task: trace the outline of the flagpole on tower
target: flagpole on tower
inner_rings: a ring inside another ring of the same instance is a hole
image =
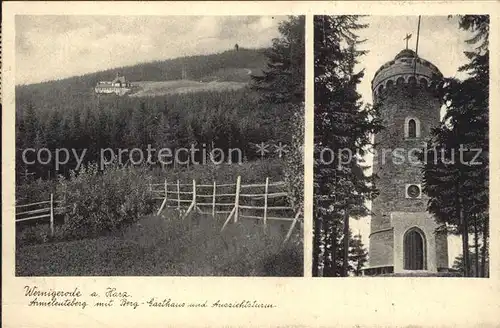
[[[420,30],[421,16],[420,14],[418,17],[417,37],[416,40],[416,49],[415,51],[418,57],[419,36]]]
[[[415,59],[414,62],[414,77],[416,74],[416,70],[418,54],[419,39],[420,27],[421,19],[421,15],[419,15],[418,18],[417,34],[416,41]]]

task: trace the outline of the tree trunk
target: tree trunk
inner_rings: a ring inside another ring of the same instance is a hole
[[[320,253],[321,235],[321,224],[322,222],[320,217],[317,217],[313,222],[314,227],[312,228],[314,229],[313,244],[312,275],[314,277],[318,277],[319,271],[319,257]]]
[[[485,216],[484,218],[482,236],[483,241],[482,254],[481,275],[482,277],[486,277],[486,266],[487,256],[488,244],[489,230],[488,232],[489,226],[489,216]]]
[[[475,257],[475,277],[479,277],[479,243],[478,224],[478,215],[476,215],[474,219],[474,237]]]
[[[470,277],[470,273],[471,269],[470,261],[469,242],[468,225],[466,221],[465,217],[463,214],[463,210],[461,210],[462,214],[461,214],[463,221],[463,230],[462,234],[463,242],[464,262],[464,276],[466,277]]]
[[[343,239],[344,243],[343,266],[342,274],[343,278],[348,276],[348,265],[349,245],[349,215],[347,210],[345,210],[344,213],[344,229],[343,233],[344,235]]]
[[[469,277],[469,259],[468,236],[468,228],[463,211],[462,204],[462,200],[459,194],[459,188],[457,183],[457,196],[456,211],[459,217],[459,221],[462,229],[462,247],[463,257],[464,273],[464,277]]]
[[[332,227],[331,240],[331,276],[336,277],[337,275],[336,251],[337,249],[337,237],[336,233],[337,225],[335,220],[332,220],[331,229]]]
[[[324,248],[323,249],[322,259],[323,263],[323,268],[322,277],[326,277],[330,276],[331,266],[331,261],[329,257],[331,250],[331,237],[330,224],[331,224],[330,220],[324,220],[322,223],[322,229],[321,234],[322,232],[323,239],[322,243]]]
[[[469,278],[470,274],[470,269],[469,244],[468,225],[464,216],[463,214],[463,210],[460,211],[462,212],[461,216],[463,220],[463,228],[462,237],[463,241],[462,243],[464,255],[463,254],[464,262],[464,276]]]

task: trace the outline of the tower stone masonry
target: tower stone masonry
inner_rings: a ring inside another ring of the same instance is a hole
[[[373,167],[374,173],[378,175],[377,186],[380,195],[372,202],[372,212],[369,255],[369,267],[365,270],[365,274],[372,275],[390,273],[401,273],[419,271],[436,272],[445,271],[448,267],[447,233],[440,230],[432,215],[427,212],[427,199],[422,192],[422,165],[416,162],[415,151],[422,148],[424,141],[431,135],[431,129],[439,124],[440,118],[441,103],[435,92],[436,85],[443,77],[438,68],[430,62],[418,57],[414,51],[404,48],[395,58],[378,69],[372,82],[372,92],[374,101],[380,108],[384,129],[375,136],[376,152]]]

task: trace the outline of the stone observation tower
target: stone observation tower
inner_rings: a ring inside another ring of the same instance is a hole
[[[441,103],[435,93],[435,83],[443,77],[438,68],[430,62],[418,57],[415,52],[409,49],[403,49],[395,58],[378,69],[372,82],[372,90],[374,103],[379,105],[384,129],[375,136],[377,154],[373,167],[374,173],[378,175],[377,186],[381,194],[372,202],[372,212],[369,254],[369,267],[365,270],[365,274],[372,275],[390,273],[409,273],[415,271],[439,272],[448,269],[447,234],[440,230],[432,215],[427,212],[427,200],[422,191],[422,166],[417,163],[417,149],[422,149],[424,140],[430,135],[432,127],[439,125]]]

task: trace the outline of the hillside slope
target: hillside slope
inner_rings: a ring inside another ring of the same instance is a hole
[[[111,80],[115,77],[117,73],[126,77],[129,81],[139,83],[147,81],[152,82],[179,81],[182,77],[182,72],[184,68],[188,80],[199,82],[239,82],[233,85],[250,82],[252,75],[259,75],[266,66],[267,58],[264,53],[264,49],[240,49],[239,51],[231,50],[216,54],[184,57],[118,68],[59,80],[27,85],[16,86],[16,111],[20,111],[31,102],[39,110],[66,110],[74,104],[91,103],[96,99],[93,89],[98,81]],[[215,85],[211,85],[208,90],[212,90]],[[191,91],[197,92],[196,88]]]
[[[133,82],[133,90],[129,97],[143,97],[158,96],[174,94],[179,94],[199,92],[222,91],[228,91],[241,89],[248,84],[244,82],[237,82],[223,81],[225,82],[213,81],[208,82],[185,80],[175,80],[171,81],[151,81]]]

